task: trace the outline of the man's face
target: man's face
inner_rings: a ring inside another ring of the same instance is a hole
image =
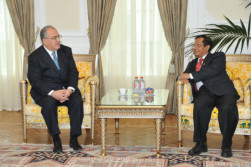
[[[45,47],[51,51],[57,51],[60,47],[60,42],[61,44],[60,37],[60,36],[57,30],[56,29],[48,28],[47,30],[47,34],[46,38],[43,39],[43,43]]]
[[[193,50],[194,52],[194,54],[196,58],[200,58],[207,54],[210,47],[209,45],[204,46],[203,42],[204,38],[197,38],[195,41]]]

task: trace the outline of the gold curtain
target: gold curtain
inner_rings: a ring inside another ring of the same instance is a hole
[[[186,27],[187,7],[188,1],[186,0],[158,0],[158,6],[163,26],[165,32],[165,36],[167,40],[172,51],[172,56],[171,65],[170,63],[166,84],[166,89],[169,89],[169,97],[167,103],[168,111],[166,112],[171,113],[176,113],[177,111],[176,96],[176,88],[175,86],[176,78],[179,74],[183,72],[184,56],[184,43],[186,36]]]
[[[34,0],[7,0],[7,4],[14,27],[14,28],[19,39],[20,43],[24,49],[23,73],[23,79],[27,79],[27,72],[28,56],[34,49],[35,36],[34,23]]]
[[[102,61],[100,53],[104,46],[106,42],[110,29],[115,8],[116,2],[116,0],[87,0],[88,11],[89,27],[89,31],[90,49],[89,53],[92,54],[99,54],[99,77],[100,81],[99,88],[99,98],[101,98],[104,94],[104,83],[102,65]]]

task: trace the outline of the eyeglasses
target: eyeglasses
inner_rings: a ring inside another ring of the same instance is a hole
[[[200,47],[205,45],[202,43],[198,44],[194,44],[193,46],[196,47]]]
[[[54,40],[63,38],[62,37],[62,35],[57,35],[59,36],[54,36],[50,38],[46,38],[44,39],[49,39]]]

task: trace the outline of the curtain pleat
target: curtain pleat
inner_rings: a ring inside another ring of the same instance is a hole
[[[176,77],[181,73],[183,72],[184,56],[184,44],[186,36],[186,27],[187,7],[188,1],[186,0],[158,0],[158,5],[161,18],[163,27],[164,27],[165,35],[166,39],[168,42],[172,51],[172,58],[171,63],[169,67],[168,76],[166,82],[166,87],[169,91],[169,96],[167,104],[168,112],[169,113],[176,113],[177,111],[176,94],[176,89],[175,85],[176,81]]]
[[[12,21],[17,35],[19,39],[20,43],[24,49],[24,53],[23,68],[23,79],[27,79],[27,74],[28,56],[35,48],[34,44],[35,42],[34,18],[34,0],[6,0],[7,4]]]
[[[89,51],[90,54],[97,54],[100,56],[99,59],[99,65],[98,63],[99,71],[99,77],[100,81],[99,88],[99,100],[104,94],[104,82],[103,75],[102,60],[101,55],[100,53],[104,46],[106,42],[110,29],[114,13],[116,2],[116,0],[87,0],[88,11],[89,29],[90,50]]]
[[[23,73],[22,68],[23,70],[23,56],[24,52],[14,28],[8,9],[6,2],[6,0],[0,0],[0,25],[1,23],[0,30],[0,96],[1,94],[0,101],[0,111],[4,110],[11,111],[17,111],[21,109],[20,95],[19,84],[20,80],[22,80]]]

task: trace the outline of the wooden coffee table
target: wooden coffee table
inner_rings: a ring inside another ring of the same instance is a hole
[[[144,119],[149,118],[155,119],[156,133],[156,150],[157,156],[160,156],[161,146],[161,127],[164,127],[164,123],[166,107],[167,100],[169,91],[165,89],[156,89],[153,96],[144,96],[132,97],[132,90],[128,90],[127,96],[119,96],[117,88],[108,92],[101,100],[101,101],[96,104],[96,115],[101,121],[101,155],[104,156],[106,155],[106,148],[105,150],[106,142],[105,138],[106,132],[106,120],[109,118],[115,118],[115,123],[116,133],[119,133],[119,119],[122,118],[140,118]]]

